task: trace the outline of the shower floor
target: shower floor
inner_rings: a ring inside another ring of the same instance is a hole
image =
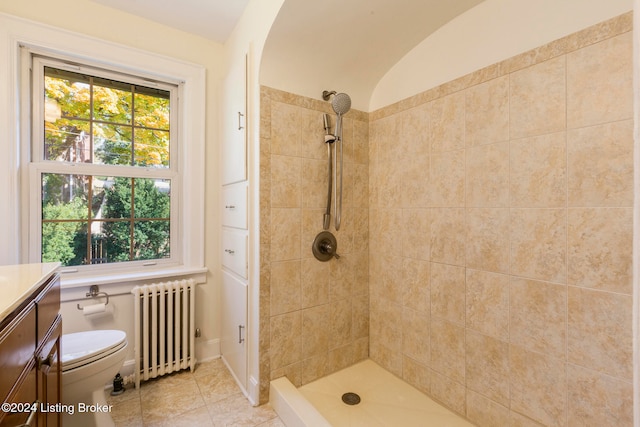
[[[350,367],[296,389],[285,388],[284,394],[297,392],[301,395],[290,398],[282,412],[294,412],[298,413],[313,412],[303,406],[309,403],[319,414],[310,414],[317,419],[309,421],[287,417],[280,414],[279,405],[273,402],[280,398],[277,384],[272,383],[272,394],[275,390],[276,396],[272,396],[272,405],[288,427],[324,425],[336,427],[352,427],[356,426],[379,427],[415,426],[426,427],[465,427],[474,425],[437,403],[416,389],[382,368],[371,360],[366,360]],[[358,394],[362,400],[356,405],[347,405],[342,400],[342,394],[352,392]],[[275,381],[289,381],[281,378]],[[323,419],[318,423],[318,415]]]

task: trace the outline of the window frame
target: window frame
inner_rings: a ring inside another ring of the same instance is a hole
[[[203,232],[205,221],[205,193],[206,89],[206,69],[203,65],[46,25],[7,16],[0,16],[0,57],[6,61],[0,68],[0,85],[7,96],[0,100],[0,147],[4,147],[6,155],[0,162],[0,176],[8,185],[0,189],[1,200],[6,204],[0,207],[0,235],[4,235],[6,244],[0,247],[0,262],[4,264],[39,262],[40,253],[37,259],[30,258],[30,249],[33,245],[29,224],[31,217],[29,187],[30,173],[29,168],[31,145],[31,108],[29,100],[25,102],[24,94],[30,92],[29,61],[25,61],[24,51],[90,65],[109,68],[147,78],[175,82],[179,87],[178,95],[181,105],[178,133],[183,144],[178,165],[184,173],[179,188],[173,189],[174,197],[179,197],[181,220],[177,227],[182,240],[180,245],[181,259],[176,265],[150,266],[131,268],[118,268],[107,271],[73,272],[61,268],[63,288],[74,288],[96,283],[134,283],[159,278],[193,277],[201,284],[205,279],[207,270],[204,260],[205,236]]]
[[[180,188],[181,173],[179,166],[180,141],[177,134],[179,113],[181,108],[178,95],[179,85],[160,81],[152,81],[120,72],[78,63],[73,63],[50,56],[44,56],[25,51],[30,63],[32,89],[28,96],[32,105],[31,118],[32,135],[29,167],[29,205],[30,209],[29,232],[32,237],[29,247],[29,259],[40,263],[42,250],[42,174],[44,173],[160,179],[171,180],[172,188]],[[159,88],[170,92],[171,107],[170,112],[170,162],[168,168],[158,168],[127,165],[114,165],[57,161],[44,159],[44,89],[45,67],[67,70],[86,75],[122,81],[128,84]],[[179,195],[172,191],[170,218],[170,257],[165,259],[153,259],[72,266],[65,266],[63,270],[69,273],[78,271],[86,273],[90,270],[100,274],[116,265],[120,268],[137,268],[149,266],[172,266],[181,264],[180,238],[177,225],[181,220]]]

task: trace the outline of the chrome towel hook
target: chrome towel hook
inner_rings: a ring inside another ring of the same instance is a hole
[[[99,289],[98,285],[94,285],[90,286],[89,292],[86,293],[86,297],[89,298],[89,297],[94,298],[101,296],[105,296],[106,298],[105,306],[109,304],[109,295],[105,292],[100,292]],[[80,306],[80,304],[77,304],[77,309],[79,310],[83,310],[83,307]]]

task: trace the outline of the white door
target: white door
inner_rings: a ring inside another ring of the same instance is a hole
[[[247,71],[247,60],[246,55],[243,60],[233,64],[224,86],[224,97],[222,117],[223,121],[222,162],[222,185],[243,181],[247,179]]]
[[[231,370],[237,381],[246,393],[247,387],[247,361],[246,354],[247,343],[246,339],[247,333],[246,329],[247,321],[247,285],[232,274],[223,270],[222,291],[222,330],[221,352],[224,360]]]

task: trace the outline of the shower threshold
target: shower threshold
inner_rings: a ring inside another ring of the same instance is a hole
[[[434,401],[427,396],[370,360],[366,360],[296,389],[284,376],[271,382],[270,397],[271,404],[287,427],[338,427],[357,426],[380,427],[396,427],[400,425],[404,427],[464,427],[474,425]],[[359,403],[354,405],[344,403],[342,396],[346,393],[354,393],[360,397]]]

